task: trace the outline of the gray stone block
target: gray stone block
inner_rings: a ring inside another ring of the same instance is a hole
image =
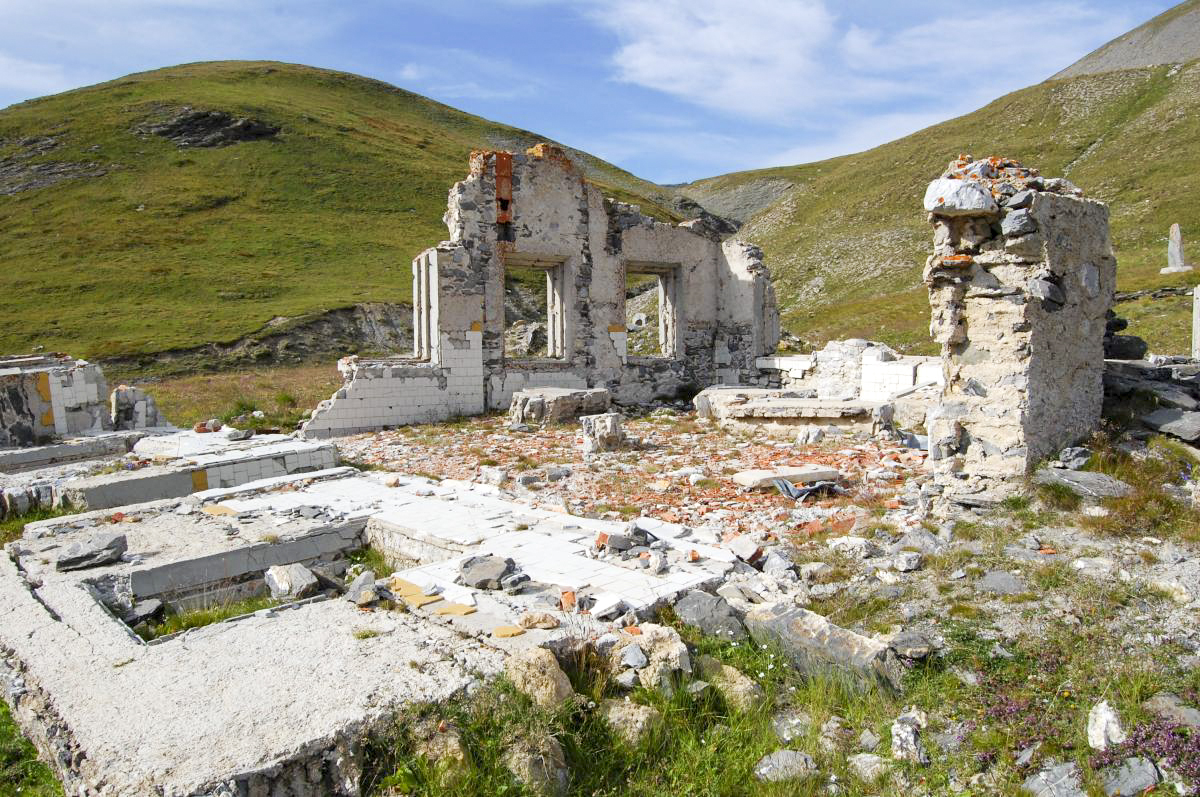
[[[745,624],[751,635],[759,644],[780,646],[796,668],[805,673],[820,674],[836,673],[847,677],[861,685],[883,685],[897,690],[901,688],[904,668],[895,651],[888,645],[835,625],[821,615],[801,608],[773,604],[757,608],[747,613]]]
[[[72,544],[57,560],[56,568],[61,571],[78,570],[116,562],[127,551],[127,540],[125,534],[105,533],[94,535],[86,540]]]

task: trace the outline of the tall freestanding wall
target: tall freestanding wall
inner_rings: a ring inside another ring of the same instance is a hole
[[[1013,162],[994,158],[980,161],[962,158],[928,188],[924,204],[934,228],[934,253],[924,270],[932,311],[931,334],[940,345],[945,378],[944,396],[929,415],[930,459],[939,487],[956,494],[985,490],[989,479],[1019,477],[1066,446],[1087,438],[1099,425],[1103,396],[1105,318],[1113,297],[1117,269],[1109,235],[1107,205],[1081,197],[1082,192],[1063,179],[1045,179]]]

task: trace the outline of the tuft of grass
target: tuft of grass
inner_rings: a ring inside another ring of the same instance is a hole
[[[62,797],[63,791],[52,770],[38,759],[36,751],[32,744],[21,735],[5,701],[0,700],[0,797]]]
[[[369,546],[347,554],[347,559],[353,564],[362,565],[365,570],[369,570],[375,573],[378,579],[391,574],[396,570],[396,563],[392,562],[378,549]]]
[[[1057,484],[1039,484],[1035,486],[1038,498],[1042,504],[1052,510],[1071,512],[1076,511],[1081,507],[1082,498],[1065,485]]]
[[[29,523],[72,514],[77,511],[67,505],[61,508],[51,509],[38,508],[22,515],[13,516],[0,520],[0,547],[21,537],[25,527]]]
[[[353,637],[357,640],[365,640],[375,638],[379,636],[381,632],[371,629],[358,629],[353,632]]]
[[[1149,442],[1146,451],[1136,456],[1117,448],[1110,435],[1098,434],[1093,443],[1094,456],[1088,468],[1105,473],[1130,485],[1132,492],[1124,497],[1105,499],[1102,503],[1109,513],[1103,517],[1083,517],[1083,525],[1105,534],[1136,537],[1146,535],[1200,542],[1200,512],[1171,494],[1166,488],[1171,485],[1177,486],[1191,478],[1197,462],[1183,447],[1161,437],[1154,437]]]
[[[180,612],[168,612],[160,623],[149,624],[137,632],[146,641],[178,632],[202,627],[278,605],[278,601],[266,596],[260,596],[237,601],[221,603],[210,607]]]

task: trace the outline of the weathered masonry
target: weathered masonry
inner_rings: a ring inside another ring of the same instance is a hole
[[[473,152],[468,178],[452,187],[445,219],[451,239],[423,252],[414,260],[414,357],[401,359],[342,361],[345,386],[316,409],[304,428],[305,435],[323,437],[410,423],[431,422],[507,407],[514,392],[528,387],[607,388],[620,403],[638,403],[698,390],[713,384],[756,384],[763,379],[754,360],[775,351],[780,326],[773,289],[759,248],[741,241],[722,241],[699,220],[674,225],[653,220],[634,206],[607,199],[583,178],[560,149],[542,143],[524,153]],[[516,272],[544,286],[544,343],[523,357],[505,351],[506,283]],[[650,353],[632,354],[626,307],[627,286],[632,279],[657,294],[658,342]]]
[[[30,355],[0,358],[0,447],[29,446],[58,437],[111,430],[113,425],[104,405],[108,392],[103,375],[98,367],[85,361],[59,355]]]
[[[1025,475],[1040,461],[1089,436],[1100,423],[1103,389],[1105,324],[1115,288],[1116,264],[1109,235],[1107,205],[1082,198],[1082,192],[1065,180],[1044,178],[1018,164],[994,158],[976,162],[966,158],[951,164],[949,172],[929,186],[924,202],[934,228],[934,252],[924,272],[932,309],[931,334],[942,347],[945,387],[940,402],[929,415],[930,455],[938,483],[954,494],[985,489],[987,480]]]

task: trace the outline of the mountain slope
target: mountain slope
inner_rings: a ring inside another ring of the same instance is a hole
[[[1054,76],[1052,79],[1061,79],[1118,70],[1187,62],[1200,58],[1200,0],[1188,0],[1110,42]]]
[[[1192,275],[1160,279],[1169,224],[1178,222],[1200,251],[1200,60],[1178,67],[1155,67],[1103,73],[1044,83],[1004,96],[980,110],[863,153],[805,165],[725,175],[684,186],[682,192],[712,206],[740,191],[743,197],[755,195],[755,187],[789,184],[791,188],[762,208],[742,207],[752,215],[740,235],[763,245],[776,281],[787,326],[812,342],[853,335],[887,340],[899,345],[928,348],[928,304],[919,278],[932,238],[920,205],[925,187],[958,153],[1014,157],[1050,176],[1065,176],[1111,206],[1113,235],[1119,261],[1119,283],[1121,290],[1193,281]],[[1154,322],[1154,330],[1138,329],[1138,306],[1122,305],[1135,321],[1132,331],[1144,333],[1159,351],[1178,344],[1189,323],[1176,309]]]
[[[378,81],[321,69],[266,61],[183,64],[0,109],[0,352],[21,351],[36,344],[90,358],[144,352],[238,338],[281,316],[292,317],[365,301],[406,301],[411,291],[410,258],[447,234],[441,220],[450,186],[465,175],[470,149],[527,147],[544,138],[481,119]],[[586,154],[571,151],[587,176],[611,195],[641,203],[647,212],[669,218],[670,193]],[[219,147],[184,147],[165,137],[190,123],[204,125],[216,118],[179,116],[185,105],[249,120],[232,130],[250,140]]]

